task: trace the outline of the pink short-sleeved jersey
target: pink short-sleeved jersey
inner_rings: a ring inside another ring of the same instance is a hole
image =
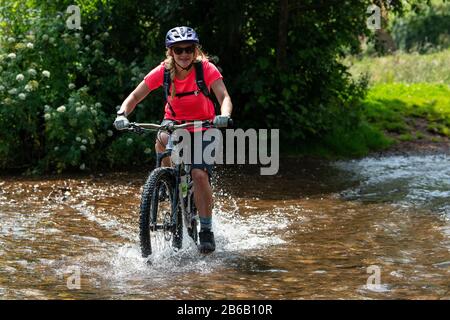
[[[214,106],[211,100],[201,93],[196,96],[194,94],[181,97],[175,97],[172,99],[169,94],[168,98],[176,115],[177,116],[173,116],[167,103],[165,106],[165,113],[164,118],[174,120],[211,120],[214,118],[215,114]],[[176,93],[180,93],[199,90],[196,83],[195,67],[192,67],[188,75],[185,79],[181,80],[175,77],[174,82]],[[163,85],[164,71],[164,63],[161,64],[148,73],[143,80],[151,91],[158,88]],[[203,65],[205,84],[211,92],[211,84],[217,80],[223,78],[216,66],[206,60],[202,62]]]

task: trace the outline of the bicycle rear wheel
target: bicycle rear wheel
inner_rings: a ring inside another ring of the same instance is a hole
[[[179,249],[182,247],[183,228],[182,227],[182,214],[178,205],[177,208],[177,222],[174,226],[172,204],[174,194],[175,182],[175,174],[173,168],[160,167],[151,172],[144,186],[141,198],[140,213],[140,243],[142,256],[146,258],[152,253],[152,242],[171,241],[174,248]],[[164,199],[160,199],[160,188],[165,188],[166,196]]]

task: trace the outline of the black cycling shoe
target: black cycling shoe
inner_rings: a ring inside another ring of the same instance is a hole
[[[202,253],[210,253],[214,251],[215,251],[215,245],[214,234],[212,231],[206,230],[208,231],[200,231],[199,236],[200,243],[198,246],[199,251]]]

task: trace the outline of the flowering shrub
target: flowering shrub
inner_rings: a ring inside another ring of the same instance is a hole
[[[66,25],[64,15],[60,13],[55,16],[47,17],[39,10],[30,9],[20,2],[11,1],[1,8],[0,14],[8,24],[0,34],[0,168],[32,168],[36,171],[54,170],[61,172],[68,169],[83,170],[107,166],[111,167],[124,163],[148,161],[149,139],[144,137],[129,137],[115,141],[118,136],[112,126],[116,109],[124,97],[145,75],[144,70],[135,63],[128,66],[108,55],[107,45],[110,33],[104,31],[88,34],[81,30],[69,30]],[[123,95],[114,94],[119,86]]]

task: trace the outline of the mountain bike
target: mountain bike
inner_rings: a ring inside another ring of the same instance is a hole
[[[189,236],[196,245],[198,241],[198,224],[199,217],[194,201],[194,191],[191,173],[191,165],[185,164],[181,161],[169,167],[161,167],[162,159],[170,157],[175,146],[179,143],[174,135],[175,130],[191,127],[206,127],[211,128],[215,127],[211,121],[199,121],[180,124],[169,123],[164,125],[148,123],[130,123],[128,131],[138,133],[161,130],[168,134],[168,141],[165,152],[158,154],[156,168],[149,175],[143,187],[141,198],[139,232],[141,252],[144,259],[152,254],[152,246],[162,241],[169,242],[175,250],[181,249],[183,242],[183,225],[185,225]],[[228,126],[233,126],[230,118]]]

